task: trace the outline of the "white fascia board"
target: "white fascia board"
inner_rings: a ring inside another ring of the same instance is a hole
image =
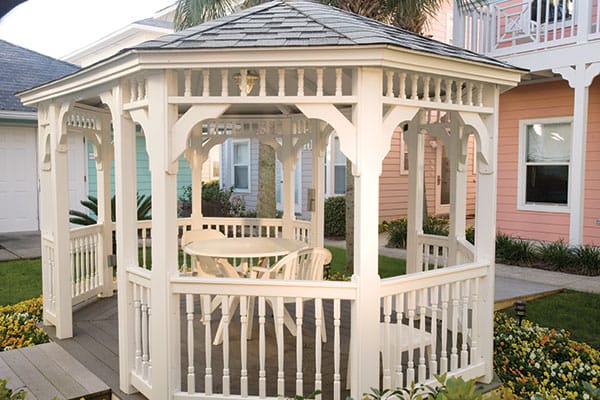
[[[134,23],[125,27],[120,30],[103,37],[100,39],[86,46],[64,56],[60,59],[65,61],[78,64],[78,60],[89,55],[113,46],[118,43],[126,39],[139,33],[150,32],[155,32],[160,35],[173,33],[173,29],[164,28]]]
[[[37,112],[33,111],[32,112],[20,111],[0,110],[0,119],[8,119],[28,121],[37,121]]]
[[[497,57],[506,62],[525,68],[527,68],[533,72],[574,65],[581,63],[587,64],[600,61],[600,40],[589,42],[581,44],[576,44],[548,49],[543,49],[526,53],[508,56]]]
[[[256,67],[282,67],[286,68],[339,66],[374,66],[406,69],[426,73],[450,76],[461,79],[481,80],[501,85],[514,86],[520,82],[521,76],[529,71],[507,68],[473,61],[455,58],[385,45],[373,45],[371,46],[349,46],[298,48],[267,48],[257,51],[253,48],[247,49],[230,49],[225,52],[220,49],[204,49],[182,53],[177,49],[158,52],[140,51],[140,62],[150,69],[179,68],[242,68],[250,66]],[[231,54],[236,54],[237,61],[231,62]],[[165,51],[169,53],[168,62],[164,58]]]
[[[152,70],[206,68],[244,68],[251,66],[255,68],[264,67],[296,68],[307,67],[350,67],[365,66],[406,68],[415,71],[450,76],[456,78],[483,81],[508,86],[515,86],[526,71],[500,67],[482,63],[425,53],[384,45],[370,46],[339,46],[291,48],[261,48],[259,52],[254,48],[230,49],[168,50],[132,50],[109,58],[92,65],[70,75],[18,94],[25,105],[33,105],[39,102],[62,96],[81,98],[81,92],[92,89],[99,94],[98,85],[113,83],[130,74],[144,70]]]

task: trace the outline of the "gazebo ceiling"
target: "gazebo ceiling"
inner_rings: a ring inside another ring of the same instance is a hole
[[[434,40],[414,33],[329,6],[305,0],[277,0],[244,10],[240,12],[178,32],[160,37],[123,51],[135,50],[182,49],[241,49],[256,48],[376,45],[388,45],[413,50],[505,67],[512,67],[503,62],[457,47]]]

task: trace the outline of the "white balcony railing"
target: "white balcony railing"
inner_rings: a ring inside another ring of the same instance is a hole
[[[600,37],[600,15],[599,0],[497,0],[460,15],[455,20],[458,25],[455,34],[454,43],[470,50],[495,57],[508,56],[531,51],[590,41]]]
[[[101,275],[102,263],[101,245],[102,239],[102,225],[93,225],[70,230],[70,250],[72,297],[73,305],[77,304],[96,296],[102,289]]]

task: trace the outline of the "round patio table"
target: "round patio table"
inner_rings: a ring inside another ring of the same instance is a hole
[[[203,240],[191,242],[183,248],[184,252],[193,256],[206,256],[216,258],[239,258],[244,259],[274,257],[284,256],[290,253],[307,247],[307,243],[295,240],[279,238],[255,237],[245,238],[223,238]]]

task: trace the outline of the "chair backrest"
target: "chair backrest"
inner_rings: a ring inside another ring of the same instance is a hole
[[[226,236],[221,232],[214,229],[202,229],[200,230],[194,230],[184,231],[182,235],[181,244],[182,247],[191,242],[196,241],[214,239],[223,238]]]
[[[319,248],[309,248],[298,250],[287,255],[281,259],[265,273],[265,278],[276,279],[305,280],[323,280],[323,267],[331,262],[331,253],[328,249],[317,247]]]

